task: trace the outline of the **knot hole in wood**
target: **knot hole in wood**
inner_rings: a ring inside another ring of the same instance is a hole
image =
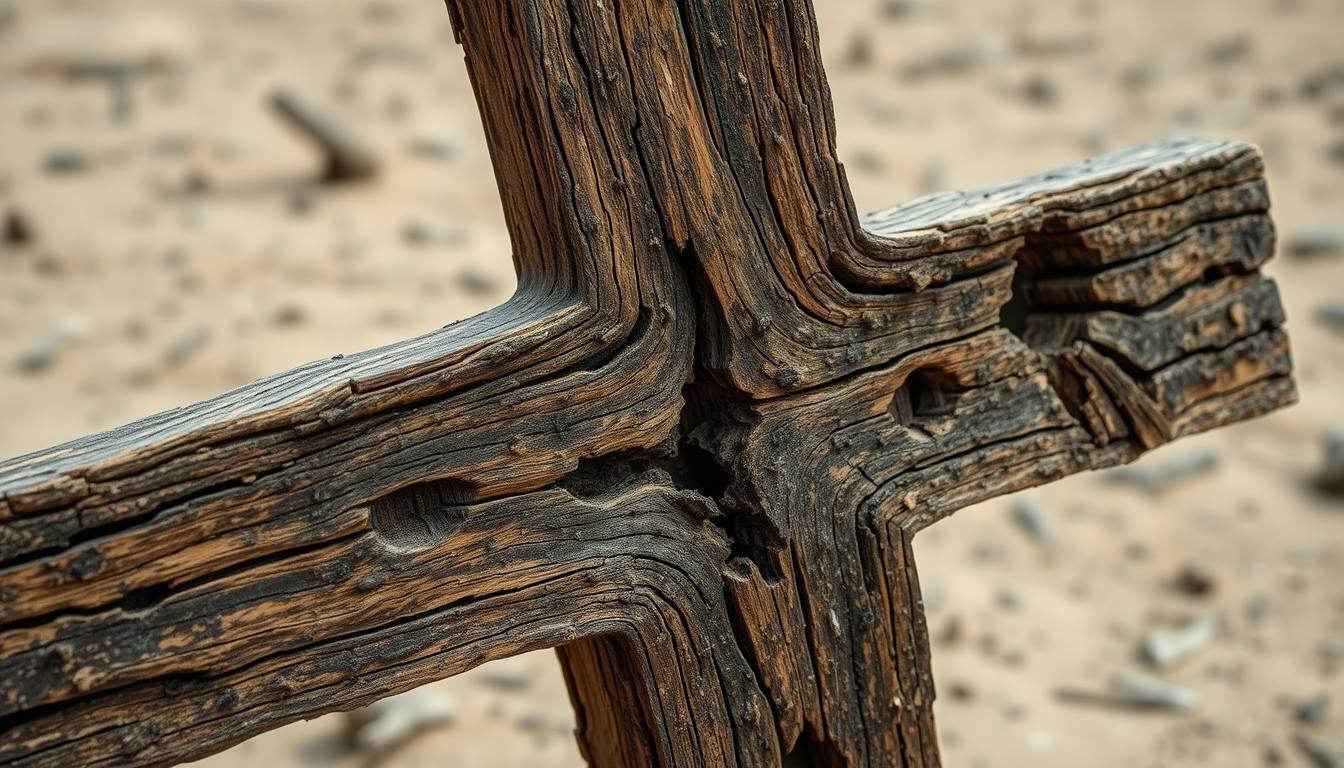
[[[368,504],[370,527],[382,541],[394,549],[403,550],[426,548],[442,542],[460,530],[467,517],[467,506],[476,496],[466,483],[454,480],[443,480],[415,484],[394,491]]]
[[[932,366],[926,366],[911,372],[894,394],[888,408],[888,413],[897,424],[907,427],[915,426],[921,421],[951,416],[955,412],[960,395],[954,374]]]

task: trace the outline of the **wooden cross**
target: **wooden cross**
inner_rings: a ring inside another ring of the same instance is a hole
[[[916,532],[965,505],[1085,470],[1121,464],[1171,439],[1263,414],[1295,399],[1277,289],[1257,272],[1274,250],[1260,153],[1244,144],[1168,140],[991,189],[929,197],[859,220],[837,157],[831,106],[808,0],[448,0],[490,141],[520,279],[518,293],[499,309],[402,344],[305,366],[200,404],[0,465],[0,764],[15,766],[163,765],[199,758],[291,721],[356,707],[501,657],[557,646],[577,712],[580,748],[594,766],[938,766],[929,650],[910,543]]]

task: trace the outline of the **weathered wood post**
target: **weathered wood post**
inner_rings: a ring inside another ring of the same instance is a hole
[[[597,766],[937,766],[929,655],[910,542],[918,530],[973,502],[1087,469],[1121,464],[1166,441],[1268,412],[1295,398],[1276,287],[1258,274],[1274,245],[1259,152],[1245,145],[1169,140],[989,190],[925,198],[862,221],[855,216],[841,164],[808,0],[448,0],[478,95],[513,241],[520,290],[499,309],[403,344],[301,367],[201,404],[0,465],[0,763],[15,766],[164,765],[200,757],[287,722],[348,708],[526,650],[559,646],[588,759]]]

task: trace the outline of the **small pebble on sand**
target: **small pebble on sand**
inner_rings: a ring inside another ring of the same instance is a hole
[[[1032,539],[1039,544],[1045,545],[1051,543],[1054,538],[1054,528],[1043,505],[1037,496],[1030,494],[1021,494],[1014,501],[1012,509],[1014,519],[1020,528]]]
[[[1325,327],[1338,332],[1344,332],[1344,301],[1329,301],[1319,306],[1315,314],[1317,321]]]
[[[1191,597],[1208,597],[1216,591],[1217,585],[1217,577],[1208,567],[1200,563],[1188,563],[1180,570],[1175,579],[1174,584],[1178,591]]]
[[[1210,645],[1216,637],[1222,625],[1221,620],[1214,614],[1190,622],[1177,630],[1163,631],[1153,630],[1145,635],[1143,646],[1144,656],[1157,668],[1163,670],[1169,669],[1192,657]]]
[[[1336,426],[1328,429],[1323,433],[1321,439],[1324,455],[1324,463],[1319,478],[1319,484],[1323,490],[1333,493],[1344,493],[1344,426]]]
[[[1103,472],[1100,477],[1107,483],[1135,486],[1151,493],[1161,493],[1187,480],[1215,471],[1220,466],[1220,456],[1215,452],[1208,449],[1191,451],[1173,456],[1150,456],[1135,464]]]
[[[405,743],[418,734],[430,729],[450,725],[457,715],[458,705],[452,697],[443,692],[426,689],[418,689],[382,700],[366,708],[347,713],[347,733],[352,745],[364,752],[375,754],[385,754]]]
[[[1344,256],[1344,223],[1331,221],[1318,223],[1299,232],[1290,238],[1285,247],[1286,253],[1292,257],[1305,259],[1310,258]]]

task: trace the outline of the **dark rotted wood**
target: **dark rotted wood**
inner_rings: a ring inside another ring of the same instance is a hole
[[[403,344],[311,364],[188,408],[0,464],[0,765],[165,765],[199,758],[283,723],[349,708],[525,650],[557,646],[578,716],[580,748],[594,766],[938,766],[928,642],[910,543],[918,531],[968,504],[1086,470],[1122,464],[1167,441],[1270,412],[1296,398],[1277,287],[1258,272],[1275,249],[1261,155],[1249,145],[1191,140],[1160,142],[988,189],[928,197],[859,219],[840,165],[811,6],[805,0],[449,1],[448,8],[471,70],[512,236],[520,290],[501,308]]]

